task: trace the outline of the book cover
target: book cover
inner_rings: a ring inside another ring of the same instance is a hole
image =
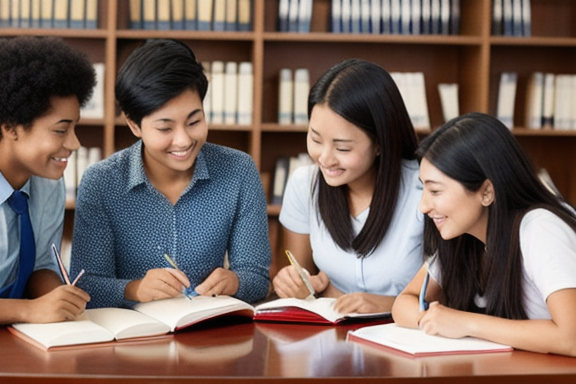
[[[184,20],[184,0],[171,0],[171,7],[170,11],[171,15],[171,25],[172,29],[177,30],[181,30],[185,29]]]
[[[30,27],[33,28],[40,28],[41,18],[41,0],[31,0],[31,6],[30,4],[31,9],[30,22]],[[0,11],[0,25],[1,23],[1,9]],[[1,0],[0,3],[1,5]]]
[[[382,34],[382,15],[381,17],[382,9],[382,0],[372,0],[370,3],[370,9],[369,13],[370,21],[370,33],[375,34]]]
[[[96,119],[104,119],[104,94],[105,72],[105,63],[92,63],[96,74],[96,84],[93,90],[91,97],[81,109],[81,118]]]
[[[365,321],[388,320],[391,318],[390,312],[363,314],[354,313],[350,314],[344,314],[337,312],[334,308],[336,298],[314,298],[310,299],[280,298],[256,306],[254,310],[254,321],[261,321],[288,322],[323,324],[336,324],[347,321]]]
[[[342,33],[350,33],[352,29],[351,26],[351,1],[353,0],[342,0],[341,7],[341,19]]]
[[[503,0],[502,5],[502,35],[507,36],[512,36],[514,32],[513,21],[513,5],[512,0]]]
[[[450,0],[441,0],[440,7],[440,34],[445,35],[451,34],[450,33],[450,19],[451,11]]]
[[[382,22],[382,33],[385,34],[391,34],[392,32],[391,9],[391,0],[382,0],[381,16]]]
[[[371,23],[371,13],[370,15],[371,7],[370,0],[361,0],[360,7],[361,12],[360,13],[360,29],[361,33],[371,33],[370,27]]]
[[[404,328],[392,323],[363,327],[348,333],[347,337],[347,341],[363,343],[372,346],[400,352],[408,356],[417,357],[453,354],[467,354],[484,353],[509,352],[513,350],[513,347],[476,338],[468,337],[458,339],[454,339],[437,336],[428,335],[419,329]]]
[[[10,24],[9,26],[13,28],[19,28],[20,26],[20,0],[10,0],[10,4],[9,8],[10,16],[9,18]]]
[[[288,27],[287,31],[290,32],[296,32],[298,31],[298,27],[299,5],[299,0],[289,0],[288,23]]]
[[[0,0],[0,28],[6,28],[10,27],[10,1],[12,0]]]
[[[53,10],[54,0],[41,0],[41,13],[40,17],[41,17],[40,27],[43,28],[52,28],[53,26]],[[0,0],[3,1],[11,1],[9,0]]]
[[[440,34],[441,30],[441,9],[440,0],[431,0],[430,5],[430,34]]]
[[[422,0],[412,0],[411,5],[412,5],[411,10],[411,22],[410,27],[411,33],[415,35],[419,35],[422,33],[421,29],[422,17],[421,19],[422,4]]]
[[[412,20],[411,9],[411,5],[410,1],[401,0],[400,21],[400,33],[406,35],[411,33],[410,25]]]
[[[301,33],[306,33],[310,32],[311,21],[312,13],[312,4],[313,6],[312,0],[299,0],[298,15],[298,24],[297,31]]]
[[[432,30],[431,15],[431,0],[422,0],[421,17],[422,21],[421,28],[421,33],[424,34],[431,34]]]
[[[517,73],[513,72],[502,72],[500,78],[498,96],[496,117],[505,125],[510,129],[512,129],[514,121],[514,110],[516,93],[517,77]]]
[[[281,0],[279,1],[278,12],[278,31],[281,32],[288,32],[289,30],[289,20],[290,4],[290,0]]]
[[[341,0],[332,0],[331,3],[331,32],[334,33],[342,33],[342,18],[341,20],[342,14],[342,4]]]
[[[20,0],[20,5],[19,18],[20,28],[30,28],[31,24],[31,0]]]
[[[399,34],[401,31],[401,6],[400,1],[402,0],[391,0],[390,5],[390,11],[391,29],[391,33],[394,34]]]
[[[460,115],[459,110],[459,104],[458,95],[459,87],[457,83],[439,83],[438,86],[442,110],[443,118],[445,122],[450,120]]]

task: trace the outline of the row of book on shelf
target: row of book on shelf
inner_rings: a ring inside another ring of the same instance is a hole
[[[454,35],[460,34],[460,0],[333,0],[331,11],[332,32],[337,33],[397,34],[424,35],[431,34]]]
[[[497,36],[506,36],[527,37],[531,36],[531,0],[492,0],[492,35]]]
[[[98,0],[0,0],[0,28],[28,28],[93,29],[97,28],[98,20]]]
[[[101,147],[89,147],[81,146],[78,150],[73,152],[71,156],[69,157],[67,166],[64,173],[64,179],[66,195],[66,204],[75,203],[77,189],[79,185],[83,174],[88,167],[98,162],[102,159]]]
[[[527,79],[526,91],[524,125],[526,128],[533,129],[551,128],[559,130],[576,130],[576,74],[559,74],[539,72],[532,72]],[[497,116],[509,129],[513,127],[515,118],[514,114],[518,76],[517,72],[501,72],[498,93]]]
[[[251,31],[252,15],[252,0],[130,0],[130,29],[167,30],[237,31]]]

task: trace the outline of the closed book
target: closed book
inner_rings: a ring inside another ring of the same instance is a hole
[[[390,13],[391,29],[391,33],[395,34],[399,34],[401,31],[401,10],[402,8],[400,2],[402,0],[391,0],[390,3]]]
[[[441,30],[441,0],[431,0],[430,5],[430,34],[440,34]]]
[[[226,4],[227,0],[213,0],[213,6],[214,6],[213,10],[212,25],[212,30],[217,31],[225,31],[226,15]]]
[[[224,82],[224,124],[237,124],[238,91],[238,63],[231,61],[225,63]]]
[[[572,79],[571,75],[563,74],[556,74],[554,89],[555,93],[554,97],[555,101],[554,106],[554,128],[558,130],[566,130],[570,129],[571,124],[570,120],[571,96]]]
[[[98,0],[86,0],[85,26],[86,29],[95,29],[97,28],[98,20]]]
[[[342,33],[350,33],[352,29],[351,24],[351,1],[353,0],[340,0],[342,1],[341,6],[341,19]]]
[[[554,108],[555,102],[554,98],[555,94],[555,74],[551,73],[545,73],[544,76],[543,108],[542,111],[542,128],[554,128]]]
[[[360,0],[360,11],[361,9],[360,16],[360,32],[363,33],[370,33],[371,18],[370,11],[370,5],[371,7],[370,1],[372,0]]]
[[[370,32],[373,34],[382,34],[382,0],[372,0],[370,3]]]
[[[255,306],[254,315],[254,320],[259,321],[297,323],[308,323],[332,325],[345,322],[388,321],[392,318],[390,312],[372,313],[366,313],[362,314],[358,313],[344,314],[340,313],[334,309],[336,298],[312,298],[308,299],[286,298],[280,298]]]
[[[289,20],[290,4],[290,0],[281,0],[279,1],[278,12],[278,26],[277,28],[279,32],[288,32],[289,30]]]
[[[20,28],[20,0],[10,0],[10,16],[9,21],[10,19],[10,27],[15,28]]]
[[[244,31],[242,32],[250,31],[252,27],[252,7],[251,0],[238,0],[238,20],[237,25],[238,31]]]
[[[533,72],[528,79],[526,95],[525,116],[525,127],[531,129],[540,129],[542,126],[543,98],[544,88],[544,73],[540,72]]]
[[[312,0],[299,0],[298,17],[298,24],[297,31],[301,33],[306,33],[310,32],[311,25],[312,9],[313,4]]]
[[[423,34],[431,34],[432,32],[432,23],[431,16],[432,18],[431,9],[431,1],[433,0],[422,0],[421,19],[422,17],[421,32]]]
[[[52,28],[53,26],[53,20],[54,10],[53,6],[54,4],[54,0],[41,0],[41,20],[40,24],[41,28]],[[7,1],[9,0],[4,0]]]
[[[184,0],[184,28],[187,30],[197,30],[197,10],[196,6],[197,0]]]
[[[160,1],[156,3],[157,10],[156,25],[156,29],[161,30],[171,30],[171,4],[169,0],[163,0],[165,1]]]
[[[170,0],[171,4],[170,12],[171,16],[171,28],[175,30],[181,30],[185,29],[184,20],[184,0]]]
[[[225,85],[224,76],[225,64],[221,61],[213,61],[211,64],[211,124],[224,124],[224,103]]]
[[[510,346],[476,338],[468,337],[455,339],[432,335],[428,335],[419,329],[403,328],[393,323],[367,326],[349,332],[347,336],[347,341],[360,343],[375,347],[384,349],[391,352],[395,351],[407,356],[418,357],[439,355],[462,354],[470,354],[504,352],[509,352],[514,350]]]
[[[31,0],[20,0],[20,5],[19,18],[20,28],[30,28],[31,24]]]
[[[61,29],[65,29],[69,27],[69,0],[54,0],[53,26],[54,28]]]
[[[85,27],[86,6],[86,2],[83,0],[77,0],[70,3],[70,22],[69,27],[73,29],[84,29]]]
[[[76,158],[77,154],[75,150],[68,158],[68,162],[63,175],[65,187],[65,196],[67,204],[75,203],[76,199],[77,182],[76,179]]]
[[[531,10],[531,1],[529,0],[521,0],[522,4],[521,3],[522,13],[522,31],[521,35],[525,37],[530,37],[532,34],[531,30],[532,25]]]
[[[144,0],[130,0],[129,6],[130,18],[130,29],[143,29],[143,25],[142,2]]]
[[[278,109],[278,123],[282,125],[288,125],[293,123],[293,86],[292,72],[289,68],[285,68],[280,70],[279,76]]]
[[[382,7],[381,9],[382,29],[382,33],[387,34],[391,34],[392,32],[391,8],[391,0],[381,0]]]
[[[237,123],[241,125],[251,125],[253,121],[253,90],[254,86],[253,73],[253,66],[251,62],[242,62],[239,64],[238,75],[238,104]]]
[[[491,33],[495,36],[499,36],[503,35],[503,0],[492,0],[492,20],[491,29],[492,29]]]
[[[271,205],[281,205],[282,203],[283,196],[288,177],[290,164],[290,158],[286,156],[282,156],[277,158],[274,171],[272,188]]]
[[[460,33],[460,27],[461,13],[460,0],[451,0],[450,3],[451,8],[450,13],[450,34],[453,35],[459,35]]]
[[[411,34],[415,35],[419,35],[422,33],[421,29],[422,19],[421,15],[422,9],[422,0],[412,0],[411,5]]]
[[[522,25],[522,0],[512,0],[512,35],[517,37],[522,36],[523,32]]]
[[[517,74],[514,72],[501,72],[498,94],[497,109],[496,115],[499,120],[510,129],[512,129],[514,122],[514,111],[516,91],[517,81]]]
[[[440,98],[443,116],[445,122],[450,120],[460,115],[459,109],[459,105],[458,96],[459,87],[457,83],[439,83],[438,87]]]
[[[208,87],[203,102],[203,109],[206,123],[208,124],[211,123],[212,109],[212,86],[211,63],[208,61],[202,61],[202,65],[204,73],[208,80]]]
[[[425,80],[423,72],[407,73],[408,79],[408,84],[411,101],[414,106],[415,113],[413,117],[413,124],[415,128],[429,130],[430,128],[430,123],[426,93]]]
[[[238,24],[238,0],[226,0],[225,24],[225,31],[237,31],[238,29],[237,22]]]
[[[31,14],[30,27],[33,28],[40,28],[41,24],[41,0],[31,0]],[[1,14],[1,10],[0,9],[0,14]],[[0,23],[1,25],[1,20]],[[1,19],[1,15],[0,16]]]
[[[290,32],[297,32],[298,30],[298,26],[299,4],[299,0],[289,0],[288,24],[288,28],[287,31]]]
[[[451,34],[450,33],[450,14],[451,10],[450,5],[450,0],[441,0],[440,7],[440,34],[445,35]]]
[[[104,94],[105,72],[105,63],[93,63],[94,68],[96,75],[96,84],[93,90],[91,97],[81,109],[81,118],[88,119],[104,119]]]
[[[143,28],[147,30],[156,30],[156,0],[143,0],[142,4],[143,24]]]
[[[503,0],[502,7],[502,22],[503,20],[502,29],[502,35],[507,36],[512,36],[514,31],[513,24],[513,5],[512,0]]]
[[[12,0],[0,0],[0,28],[6,28],[10,27],[10,1]]]
[[[404,34],[410,34],[411,32],[410,26],[412,20],[411,9],[411,5],[410,1],[401,0],[400,3],[401,7],[400,8],[400,29],[399,33]]]
[[[342,0],[331,0],[331,33],[342,33]]]
[[[308,69],[304,68],[295,69],[294,76],[294,100],[293,105],[294,115],[293,113],[294,124],[299,125],[304,125],[308,123],[308,97],[310,86],[309,74]]]
[[[212,26],[213,4],[213,0],[196,0],[197,8],[197,12],[196,14],[197,18],[197,22],[196,26],[198,30],[204,30],[202,31],[210,30]]]

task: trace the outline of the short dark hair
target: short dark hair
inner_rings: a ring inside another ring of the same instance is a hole
[[[345,119],[366,132],[378,148],[380,153],[375,159],[376,175],[375,187],[367,221],[360,233],[354,238],[347,197],[347,186],[331,187],[325,181],[320,171],[316,185],[318,189],[318,206],[320,215],[332,237],[339,247],[345,250],[353,249],[359,256],[366,256],[373,252],[388,231],[397,204],[401,181],[401,168],[403,159],[414,159],[417,142],[415,131],[398,88],[389,73],[379,65],[359,59],[349,59],[332,66],[311,88],[308,101],[308,116],[316,104],[323,104]]]
[[[205,97],[208,85],[208,81],[203,71],[202,65],[197,61],[194,53],[186,44],[172,39],[149,39],[133,51],[120,69],[117,78],[115,89],[115,95],[121,109],[129,119],[140,125],[142,119],[160,108],[170,100],[179,95],[186,89],[191,89],[198,92],[202,101]]]
[[[26,129],[30,127],[35,119],[45,114],[51,106],[51,97],[56,96],[61,97],[76,96],[81,106],[85,104],[92,94],[96,80],[94,68],[86,54],[69,46],[62,38],[50,37],[19,36],[10,38],[0,38],[0,124],[5,124],[9,127],[21,125]]]

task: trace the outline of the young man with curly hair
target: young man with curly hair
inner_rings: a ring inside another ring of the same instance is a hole
[[[54,322],[74,319],[83,312],[90,298],[87,293],[73,285],[63,285],[51,252],[51,244],[60,245],[63,227],[65,204],[65,193],[63,175],[69,157],[80,145],[74,130],[80,116],[80,107],[90,98],[95,82],[93,67],[87,56],[64,43],[61,38],[26,37],[0,38],[0,324],[20,322]]]

